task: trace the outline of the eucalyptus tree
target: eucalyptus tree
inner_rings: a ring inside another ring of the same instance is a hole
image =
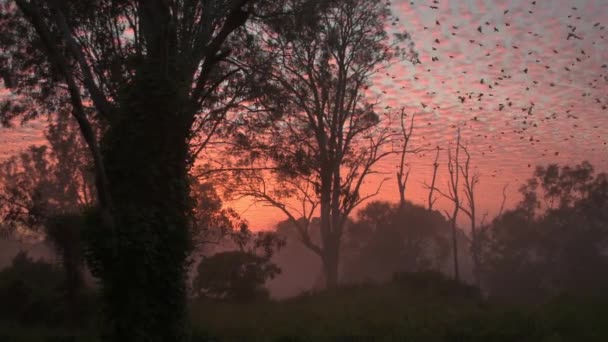
[[[45,133],[48,145],[31,146],[19,154],[11,157],[0,163],[0,221],[7,234],[18,238],[24,234],[32,233],[42,233],[49,219],[54,216],[76,214],[94,205],[96,196],[93,181],[94,176],[90,166],[90,161],[86,153],[86,148],[80,138],[78,129],[74,123],[64,117],[49,124]]]
[[[564,165],[552,164],[536,167],[531,176],[520,188],[521,199],[514,208],[500,213],[485,232],[486,241],[481,252],[484,269],[483,278],[489,292],[495,296],[522,296],[529,300],[537,300],[546,296],[566,292],[594,294],[603,293],[608,283],[608,278],[603,270],[608,266],[608,231],[606,223],[608,219],[608,173],[596,172],[589,161],[574,165]]]
[[[259,67],[256,87],[260,94],[240,113],[235,130],[235,152],[242,156],[241,163],[249,168],[235,175],[239,186],[233,188],[232,192],[278,208],[290,219],[297,229],[301,242],[319,256],[322,261],[326,286],[330,288],[337,285],[340,243],[348,216],[356,206],[374,193],[365,194],[362,187],[367,176],[375,172],[378,161],[391,153],[392,131],[391,123],[379,107],[372,93],[372,78],[393,62],[407,60],[417,63],[417,58],[408,34],[397,32],[393,40],[387,30],[393,20],[388,3],[373,0],[317,1],[291,0],[285,5],[299,15],[278,17],[259,29],[258,39],[262,56],[271,62]],[[316,242],[310,237],[311,220],[319,214],[321,243]]]
[[[195,154],[207,140],[199,139],[198,130],[216,127],[214,123],[223,118],[224,110],[243,96],[235,86],[242,77],[240,68],[226,62],[227,58],[247,50],[249,46],[242,33],[246,22],[280,3],[249,0],[198,1],[128,0],[43,1],[16,0],[0,2],[0,73],[10,94],[2,99],[2,121],[6,124],[16,117],[28,119],[49,113],[72,116],[76,120],[93,162],[98,208],[90,216],[93,227],[88,233],[87,255],[92,272],[101,280],[108,321],[108,338],[115,341],[173,341],[182,339],[185,308],[185,263],[190,245],[188,230],[189,189],[187,176]]]
[[[23,152],[0,163],[0,223],[4,232],[17,239],[29,236],[43,238],[52,246],[62,265],[65,277],[63,283],[69,316],[69,323],[75,325],[82,323],[82,291],[84,287],[84,258],[80,234],[82,230],[82,212],[95,205],[95,190],[93,184],[93,174],[85,147],[75,122],[68,117],[61,116],[49,124],[45,133],[48,144],[41,146],[31,146]]]

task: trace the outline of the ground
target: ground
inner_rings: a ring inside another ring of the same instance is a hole
[[[446,280],[410,277],[382,285],[364,285],[344,287],[334,291],[306,294],[288,300],[242,304],[205,301],[191,302],[189,331],[193,341],[424,341],[490,341],[509,342],[608,341],[608,298],[592,298],[579,295],[563,295],[535,304],[520,304],[492,299],[481,299],[474,288],[458,285]],[[94,331],[71,333],[49,329],[35,329],[3,324],[0,328],[0,341],[92,341],[97,341]]]

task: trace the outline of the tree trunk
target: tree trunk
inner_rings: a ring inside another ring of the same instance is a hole
[[[455,215],[451,222],[452,228],[452,238],[453,250],[454,272],[454,278],[456,281],[460,281],[459,265],[458,254],[458,241],[457,234],[456,221],[456,217],[455,219],[456,214],[453,215]],[[457,211],[454,212],[457,213]]]
[[[478,236],[475,218],[475,212],[476,211],[472,210],[472,214],[473,220],[472,218],[471,233],[471,240],[472,244],[471,245],[473,260],[473,273],[476,286],[481,289],[481,275],[480,254],[479,256],[480,251],[479,238]]]
[[[65,277],[64,282],[65,299],[67,306],[67,323],[70,328],[82,327],[83,319],[82,311],[83,307],[82,298],[82,291],[84,287],[84,280],[83,269],[84,263],[82,242],[80,236],[83,225],[81,214],[64,214],[51,217],[46,223],[46,234],[47,238],[52,244],[61,259]]]
[[[75,250],[81,248],[80,243],[75,246],[67,246],[62,256],[64,268],[65,278],[66,301],[68,305],[68,323],[71,328],[74,328],[82,326],[83,320],[82,312],[83,308],[82,297],[82,291],[84,287],[83,262],[81,255],[77,255],[80,251]],[[68,229],[78,229],[81,227],[68,227]]]
[[[113,214],[116,228],[116,237],[112,243],[112,253],[102,247],[97,249],[97,259],[102,261],[100,267],[93,267],[101,278],[109,323],[108,340],[137,342],[142,341],[182,341],[186,296],[185,278],[186,274],[185,261],[189,252],[190,240],[187,227],[188,199],[187,166],[189,159],[188,137],[190,121],[182,113],[183,101],[174,77],[170,76],[155,63],[150,62],[139,71],[135,80],[125,91],[121,105],[122,113],[120,121],[111,123],[102,143],[102,151],[110,185],[110,192],[115,206]]]
[[[337,287],[338,281],[339,248],[340,242],[340,237],[336,231],[335,226],[339,218],[336,218],[335,208],[332,202],[333,193],[332,184],[332,171],[326,171],[321,178],[321,226],[322,250],[321,257],[326,290]]]
[[[331,238],[325,245],[324,250],[324,254],[322,258],[326,289],[334,289],[338,286],[339,268],[339,239],[337,242],[335,238]]]

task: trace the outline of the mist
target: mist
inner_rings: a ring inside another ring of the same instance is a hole
[[[243,0],[191,1],[135,0],[53,1],[0,1],[0,341],[119,341],[142,342],[234,341],[607,341],[608,265],[608,51],[605,0],[509,1]]]

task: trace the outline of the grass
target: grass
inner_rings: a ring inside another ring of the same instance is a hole
[[[56,329],[40,326],[25,326],[16,324],[9,322],[0,322],[0,342],[100,342],[96,335],[96,333],[92,331],[88,332],[79,331],[71,332],[66,331],[63,329]]]
[[[556,298],[542,305],[514,306],[482,300],[466,287],[449,287],[442,283],[426,286],[405,280],[383,285],[352,286],[334,291],[303,295],[286,301],[261,303],[246,305],[206,302],[200,302],[193,305],[191,315],[193,325],[202,335],[217,341],[429,341],[505,341],[555,342],[562,341],[608,341],[608,300],[567,296]]]
[[[453,283],[449,280],[426,275],[408,275],[387,284],[350,286],[330,291],[304,294],[298,297],[286,300],[244,304],[197,301],[190,304],[190,330],[192,342],[213,341],[266,341],[289,342],[312,341],[426,341],[468,342],[485,341],[508,342],[533,342],[608,341],[608,298],[586,298],[582,296],[559,296],[539,305],[512,304],[502,301],[482,300],[473,288]],[[28,342],[32,341],[53,342],[98,342],[94,332],[74,334],[46,328],[22,327],[0,323],[0,342]]]

